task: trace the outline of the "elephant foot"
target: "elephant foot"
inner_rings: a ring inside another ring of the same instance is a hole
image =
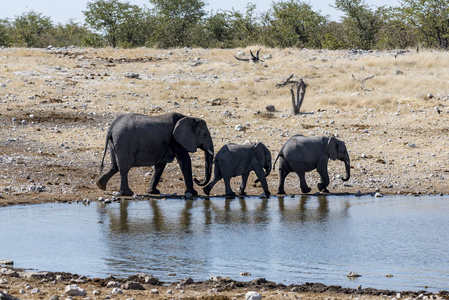
[[[198,192],[194,189],[190,190],[186,190],[185,193],[186,198],[190,198],[188,199],[198,196]]]
[[[130,196],[134,195],[134,192],[133,191],[129,189],[124,189],[126,190],[120,190],[119,193],[123,196]]]
[[[238,196],[246,196],[247,195],[246,192],[239,190],[238,194],[237,192]]]
[[[284,189],[278,189],[278,190],[277,194],[280,195],[285,195],[286,194]]]
[[[303,188],[301,188],[302,193],[305,193],[306,194],[310,192],[311,190],[311,188],[307,187]]]
[[[229,199],[234,199],[236,196],[235,192],[230,193],[226,194],[226,198]]]
[[[322,183],[318,183],[318,188],[320,192],[329,193],[328,189],[327,191],[327,186]]]
[[[210,194],[211,188],[209,186],[205,186],[203,189],[203,191],[208,197]]]
[[[262,193],[259,197],[260,198],[269,198],[271,194],[268,190],[267,192]]]
[[[156,195],[160,194],[160,190],[158,190],[158,189],[154,187],[155,188],[149,188],[148,191],[149,194],[156,194]]]
[[[102,183],[101,177],[100,180],[99,178],[96,182],[96,185],[102,190],[106,190],[106,183]]]

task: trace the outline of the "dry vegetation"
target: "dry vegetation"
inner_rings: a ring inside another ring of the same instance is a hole
[[[216,152],[224,144],[262,141],[275,155],[283,143],[293,134],[316,135],[333,135],[345,141],[352,161],[352,178],[345,184],[336,176],[345,172],[341,162],[330,162],[331,184],[329,190],[336,193],[370,193],[376,191],[392,194],[437,193],[448,194],[448,149],[449,53],[429,51],[399,53],[301,50],[293,49],[261,49],[262,64],[254,64],[238,61],[232,56],[242,50],[248,55],[249,49],[220,50],[216,49],[142,49],[126,50],[104,49],[7,49],[0,49],[0,205],[93,199],[106,195],[95,186],[108,125],[119,114],[131,112],[150,114],[159,114],[175,111],[205,119],[213,136]],[[301,116],[292,116],[289,87],[275,88],[292,73],[296,79],[303,78],[308,86]],[[183,194],[184,185],[178,165],[172,162],[166,169],[159,187],[161,192]],[[131,187],[139,194],[145,194],[152,168],[138,168],[131,171]],[[202,153],[192,154],[195,175],[203,178]],[[286,183],[286,193],[300,193],[297,177],[290,174]],[[318,175],[314,171],[307,176],[313,193],[317,192]],[[269,187],[274,194],[277,189],[277,170],[269,176]],[[106,197],[118,188],[119,177],[115,176],[110,183]],[[248,195],[260,195],[261,187],[248,186]],[[224,193],[224,185],[219,183],[212,192],[220,195]],[[139,79],[131,79],[124,76],[128,71],[140,74]],[[277,108],[273,115],[268,114],[264,108],[270,104]],[[234,129],[237,124],[245,125],[246,131],[238,132]],[[234,189],[240,180],[235,178]]]
[[[341,193],[368,193],[379,189],[383,193],[448,193],[446,182],[448,111],[449,53],[429,51],[405,53],[261,49],[263,63],[255,64],[238,61],[232,56],[243,50],[248,56],[249,50],[189,49],[162,50],[145,48],[129,50],[101,49],[5,49],[0,50],[0,118],[1,126],[0,163],[2,167],[0,186],[3,204],[91,199],[105,195],[94,186],[104,145],[105,130],[117,115],[130,112],[156,114],[174,111],[206,119],[213,137],[216,151],[227,142],[263,141],[274,155],[289,136],[300,133],[306,135],[335,135],[346,142],[352,162],[352,178],[345,185],[335,177],[344,173],[343,163],[330,162],[331,191]],[[299,116],[292,116],[289,87],[276,88],[289,74],[295,74],[294,79],[303,78],[308,85],[306,97]],[[166,170],[159,188],[164,192],[183,194],[184,188],[178,165],[173,162]],[[138,194],[145,194],[151,167],[132,170],[131,186]],[[202,178],[202,158],[200,152],[192,155],[195,174]],[[299,193],[297,177],[290,175],[286,187],[287,193]],[[270,189],[275,193],[277,189],[277,170],[269,178]],[[311,172],[309,182],[316,192],[317,173]],[[108,193],[117,189],[118,180],[116,175],[110,184]],[[273,115],[267,114],[265,107],[270,104],[277,108]],[[138,80],[123,76],[127,72],[139,73]],[[261,187],[250,187],[249,194],[258,195]],[[223,195],[223,185],[219,183],[213,192]],[[238,132],[233,129],[239,124],[245,125],[246,131]],[[39,193],[34,190],[35,186],[44,188]]]

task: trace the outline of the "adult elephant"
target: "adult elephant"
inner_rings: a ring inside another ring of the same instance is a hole
[[[317,184],[319,191],[328,192],[327,187],[329,185],[328,166],[328,159],[344,161],[346,170],[346,177],[342,177],[343,182],[349,180],[350,176],[350,159],[344,142],[333,137],[326,137],[322,136],[312,137],[308,137],[300,135],[294,135],[281,148],[275,162],[279,159],[279,179],[278,194],[285,194],[284,185],[286,176],[291,172],[296,172],[300,179],[300,188],[303,193],[307,193],[311,191],[306,182],[305,177],[305,173],[316,169],[321,178],[321,182]]]
[[[128,184],[128,172],[132,167],[149,166],[154,166],[155,170],[150,183],[149,194],[161,194],[156,187],[159,182],[165,166],[176,158],[182,171],[186,187],[185,195],[194,196],[199,195],[193,186],[191,162],[189,152],[196,152],[197,148],[204,150],[205,156],[205,179],[201,182],[194,180],[199,185],[204,187],[210,180],[214,154],[213,142],[205,121],[198,118],[188,117],[178,113],[170,113],[157,116],[150,116],[139,114],[127,114],[117,117],[109,127],[106,137],[106,143],[100,171],[101,174],[107,149],[109,147],[111,162],[110,169],[97,180],[97,186],[105,191],[108,180],[119,171],[121,176],[120,193],[127,196],[134,195]]]
[[[239,195],[245,195],[245,190],[249,174],[253,170],[256,174],[258,179],[261,183],[264,192],[260,197],[269,197],[270,194],[267,183],[266,178],[271,172],[271,154],[264,144],[260,143],[242,145],[231,143],[223,146],[217,153],[214,161],[215,167],[213,180],[208,185],[203,188],[204,194],[209,195],[211,190],[218,181],[223,179],[225,183],[226,198],[232,198],[236,195],[232,190],[230,183],[231,177],[242,176],[241,184],[239,190]]]

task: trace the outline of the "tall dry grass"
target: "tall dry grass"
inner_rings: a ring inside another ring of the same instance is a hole
[[[254,64],[236,60],[233,56],[242,50],[248,58],[250,48],[255,54],[259,46],[242,49],[150,49],[146,48],[130,49],[74,49],[79,53],[71,58],[38,49],[4,49],[0,54],[0,76],[10,81],[10,87],[26,91],[32,89],[23,77],[32,71],[43,76],[50,74],[63,82],[75,82],[75,87],[70,88],[64,85],[50,84],[37,76],[32,77],[36,84],[47,86],[45,92],[59,98],[85,90],[94,90],[85,98],[91,98],[93,104],[111,103],[119,108],[132,105],[129,110],[149,110],[153,106],[170,106],[170,103],[196,99],[203,104],[216,98],[228,103],[236,102],[232,107],[236,110],[257,111],[272,103],[278,111],[291,112],[290,87],[276,88],[276,84],[281,82],[293,73],[296,80],[302,78],[308,85],[302,111],[334,108],[346,109],[368,107],[384,110],[396,110],[398,105],[426,106],[425,100],[429,93],[441,98],[449,95],[447,84],[449,80],[449,53],[434,51],[409,52],[396,56],[387,52],[376,52],[361,54],[353,54],[347,51],[328,51],[262,48],[260,52],[262,63]],[[105,59],[140,58],[153,58],[148,62],[116,62],[112,65]],[[124,78],[126,72],[140,73],[140,79],[135,80]],[[148,95],[145,100],[131,94]],[[56,66],[62,67],[63,71],[53,72]],[[84,80],[91,75],[95,75],[93,80]]]

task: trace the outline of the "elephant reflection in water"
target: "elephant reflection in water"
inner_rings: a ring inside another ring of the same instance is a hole
[[[108,214],[111,232],[121,233],[126,232],[136,234],[179,233],[193,232],[197,228],[208,228],[216,224],[269,224],[275,215],[279,216],[278,222],[294,222],[325,221],[330,218],[346,218],[349,204],[346,204],[334,214],[330,215],[329,200],[326,196],[315,197],[304,195],[299,198],[285,198],[279,195],[277,206],[273,200],[263,199],[257,203],[250,199],[241,198],[237,199],[227,199],[223,202],[214,202],[209,200],[197,201],[170,202],[176,207],[171,206],[167,201],[155,200],[137,202],[121,201],[119,211],[103,208],[100,214]],[[311,201],[315,200],[319,203],[317,207]],[[140,207],[130,207],[136,204]],[[148,203],[149,207],[144,205]]]

